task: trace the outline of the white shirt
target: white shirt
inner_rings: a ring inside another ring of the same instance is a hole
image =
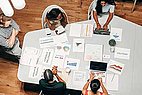
[[[106,4],[106,5],[102,7],[102,13],[106,13],[111,12],[109,13],[114,13],[115,5]],[[93,7],[93,11],[96,11],[96,9],[95,9],[97,5],[97,0],[95,0],[92,7]]]

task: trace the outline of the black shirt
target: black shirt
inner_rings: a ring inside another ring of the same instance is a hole
[[[48,83],[45,79],[41,79],[39,82],[40,88],[41,89],[43,94],[46,95],[64,95],[65,90],[66,88],[66,84],[62,82],[59,82],[55,81],[52,83]]]

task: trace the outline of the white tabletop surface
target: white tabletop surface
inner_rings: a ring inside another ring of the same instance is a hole
[[[110,59],[120,62],[126,65],[125,66],[125,67],[122,74],[119,77],[119,87],[118,91],[109,91],[114,94],[111,95],[139,95],[141,90],[142,90],[142,73],[141,75],[142,68],[141,70],[142,64],[141,65],[142,59],[142,48],[141,50],[142,44],[141,38],[142,32],[142,27],[133,23],[123,19],[116,16],[115,15],[113,19],[111,22],[111,27],[122,28],[123,30],[122,40],[121,42],[117,42],[116,47],[119,47],[131,49],[130,58],[129,60],[122,59],[118,59],[114,58],[114,53],[111,53],[110,51],[110,47],[108,43],[109,39],[109,36],[107,35],[95,35],[94,33],[92,38],[82,38],[85,39],[85,44],[100,44],[104,45],[104,49],[103,53],[109,55],[110,55]],[[40,29],[42,30],[37,30],[29,32],[25,35],[23,45],[23,49],[26,47],[31,47],[40,48],[38,42],[39,42],[39,38],[46,37],[46,31],[48,31],[48,29]],[[38,84],[39,79],[37,78],[29,78],[28,76],[30,67],[25,65],[19,64],[18,73],[18,79],[23,82]],[[83,59],[84,54],[82,53],[75,53],[71,50],[70,54],[68,57],[80,59],[81,60],[79,68],[79,70],[86,71],[88,75],[88,62],[84,61]],[[68,77],[67,87],[73,89],[77,89],[72,87],[71,78],[72,80],[72,72]],[[80,23],[94,23],[91,21],[83,21],[81,22],[77,22]],[[74,37],[68,37],[70,43],[72,43],[72,41]],[[66,29],[66,33],[69,33],[69,24]],[[103,59],[103,61],[107,62],[110,60],[108,59]],[[78,87],[77,91],[78,90],[79,90],[83,87]],[[86,78],[87,80],[87,75]]]

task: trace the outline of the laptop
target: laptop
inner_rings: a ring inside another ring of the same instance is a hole
[[[106,35],[110,35],[110,30],[109,29],[105,30],[102,28],[98,30],[96,27],[95,30],[92,32],[95,34]]]
[[[89,71],[95,73],[95,78],[102,78],[104,83],[105,79],[106,73],[105,73],[107,69],[107,63],[94,61],[90,61],[90,64]]]

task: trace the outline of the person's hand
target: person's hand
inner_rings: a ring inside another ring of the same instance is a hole
[[[53,75],[57,75],[57,66],[53,66],[52,69],[52,71]]]
[[[102,27],[101,26],[98,22],[97,26],[97,30],[98,30]]]
[[[15,37],[11,37],[6,40],[6,42],[7,42],[9,47],[12,48],[14,44],[15,40]]]
[[[51,25],[49,28],[52,30],[55,30],[55,25]]]
[[[108,25],[106,24],[105,25],[104,23],[103,28],[105,31],[108,29]]]
[[[90,72],[90,77],[89,81],[92,81],[94,79],[95,75],[95,73],[94,72]]]

